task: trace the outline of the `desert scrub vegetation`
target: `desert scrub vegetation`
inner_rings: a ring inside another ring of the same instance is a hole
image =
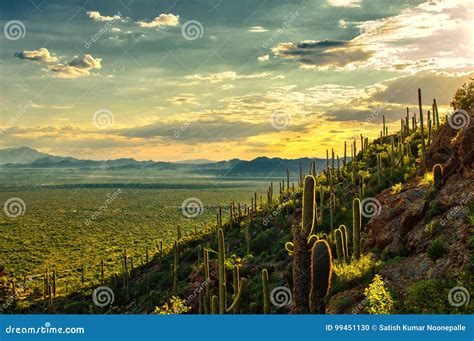
[[[373,254],[369,253],[361,256],[359,259],[353,259],[349,264],[341,263],[334,263],[334,272],[332,290],[332,294],[352,288],[361,284],[366,283],[372,279],[375,273],[379,270],[383,263],[379,260],[377,260]]]
[[[370,314],[390,314],[394,312],[394,300],[389,290],[386,286],[383,280],[381,275],[376,274],[368,287],[364,291],[365,298],[364,303],[364,307],[366,311]]]
[[[364,199],[375,199],[380,191],[394,196],[403,190],[401,180],[410,181],[416,178],[431,196],[444,179],[442,169],[436,169],[436,178],[422,166],[426,159],[426,146],[439,126],[435,109],[429,136],[415,116],[401,120],[400,131],[389,134],[387,126],[383,126],[380,136],[372,141],[363,136],[344,145],[344,156],[340,157],[328,150],[325,166],[317,168],[314,160],[309,169],[300,169],[299,174],[287,174],[286,179],[268,184],[255,183],[220,189],[199,188],[200,197],[204,202],[222,203],[205,209],[199,220],[183,219],[179,205],[184,196],[190,196],[195,188],[166,190],[164,203],[156,199],[156,190],[143,189],[130,191],[127,204],[117,199],[116,206],[85,229],[73,223],[68,226],[68,219],[82,219],[91,210],[90,203],[77,204],[78,198],[60,208],[59,219],[41,211],[45,203],[54,206],[54,200],[46,196],[41,204],[37,202],[29,209],[56,226],[65,225],[65,230],[56,230],[51,241],[45,240],[47,246],[55,252],[40,255],[39,268],[44,271],[38,279],[46,284],[35,287],[35,297],[24,295],[20,305],[30,300],[30,306],[22,306],[23,310],[57,312],[69,311],[98,313],[113,312],[172,314],[191,313],[324,313],[329,298],[348,289],[365,289],[367,311],[376,314],[392,313],[397,309],[397,298],[378,274],[382,267],[394,265],[410,255],[402,246],[396,251],[387,246],[382,250],[364,250],[364,241],[370,237],[367,224],[371,216],[362,213]],[[62,262],[73,267],[74,286],[64,289],[67,280],[61,265],[59,252],[50,246],[69,236],[69,228],[77,228],[75,239],[85,236],[79,243],[65,243],[81,255],[80,261],[67,253]],[[90,294],[98,283],[109,286],[115,293],[114,307],[98,308],[91,304]],[[290,287],[294,300],[291,304],[274,307],[269,303],[270,287]],[[340,294],[334,305],[342,309],[356,303]],[[196,299],[189,302],[185,298],[203,283],[208,283]],[[426,251],[433,258],[440,255],[439,242],[433,242]],[[422,289],[412,287],[407,298],[417,304]],[[433,216],[438,215],[437,203],[426,196],[426,204],[433,205]],[[4,288],[15,293],[15,283],[11,278]],[[383,206],[392,214],[395,209]],[[14,225],[19,223],[8,221],[2,223]],[[38,229],[47,232],[47,225]],[[425,285],[432,291],[433,283]],[[49,288],[60,289],[54,294]],[[18,281],[22,277],[15,271]]]

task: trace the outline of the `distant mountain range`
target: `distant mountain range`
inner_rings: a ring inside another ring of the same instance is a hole
[[[22,147],[18,148],[9,148],[0,150],[0,167],[7,168],[62,168],[85,169],[108,169],[113,170],[142,168],[143,167],[161,170],[187,170],[191,172],[196,172],[208,174],[242,175],[256,175],[260,174],[270,176],[281,176],[288,168],[294,176],[299,173],[300,163],[306,173],[311,161],[316,161],[317,168],[321,170],[325,164],[326,159],[312,158],[289,159],[277,158],[259,157],[250,161],[237,159],[216,162],[203,159],[174,162],[148,161],[138,161],[132,158],[123,158],[119,159],[98,161],[92,160],[83,160],[70,157],[62,157],[40,152],[34,149],[27,147]]]

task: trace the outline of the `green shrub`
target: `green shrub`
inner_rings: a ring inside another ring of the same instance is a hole
[[[427,249],[428,256],[433,260],[435,260],[439,258],[445,254],[446,253],[446,249],[444,245],[444,241],[441,237],[431,242]]]
[[[459,109],[468,110],[470,106],[474,101],[474,83],[470,82],[469,84],[463,84],[463,86],[457,90],[451,103],[451,104],[455,109]]]
[[[448,297],[449,288],[447,288],[444,282],[438,279],[431,279],[429,280],[424,280],[417,282],[410,287],[409,286],[403,307],[403,313],[422,314],[441,314],[450,312]]]
[[[339,297],[335,299],[334,298],[333,306],[336,308],[337,312],[341,312],[345,309],[349,308],[354,302],[352,298],[350,297]]]
[[[393,312],[394,305],[394,301],[390,292],[386,287],[384,282],[382,278],[379,274],[376,274],[371,284],[364,290],[364,294],[366,298],[364,305],[366,310],[369,314],[389,314]]]
[[[331,292],[335,293],[352,288],[358,285],[362,282],[369,282],[375,272],[380,266],[382,262],[375,259],[373,254],[369,254],[363,255],[357,260],[353,259],[350,264],[338,263],[333,263],[333,277],[331,285]]]
[[[445,212],[446,210],[446,206],[439,201],[438,200],[434,200],[430,202],[429,205],[426,215],[426,219],[429,220],[430,220],[434,217]]]
[[[157,314],[165,315],[174,314],[182,314],[188,312],[191,308],[185,305],[184,301],[178,297],[174,296],[172,296],[169,302],[166,303],[160,307],[156,307],[154,313]]]

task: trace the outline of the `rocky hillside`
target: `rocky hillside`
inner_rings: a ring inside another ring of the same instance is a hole
[[[413,179],[395,191],[391,188],[386,189],[376,196],[382,207],[380,214],[373,217],[367,224],[368,235],[363,248],[365,252],[370,252],[384,250],[379,259],[390,260],[381,268],[380,273],[388,285],[396,294],[400,305],[414,303],[413,300],[419,298],[418,306],[408,307],[408,312],[418,313],[423,312],[437,313],[448,312],[443,310],[443,294],[448,296],[447,287],[462,283],[472,292],[473,267],[474,259],[472,255],[473,244],[474,154],[474,112],[470,110],[471,124],[462,130],[456,130],[445,124],[439,128],[428,149],[427,169],[431,169],[436,163],[440,163],[444,169],[443,183],[438,189],[430,185],[422,171]],[[361,285],[339,293],[331,298],[330,312],[351,312],[365,300],[364,293],[365,285]],[[350,297],[354,302],[341,310],[335,306],[341,297]],[[440,295],[433,295],[436,291]]]

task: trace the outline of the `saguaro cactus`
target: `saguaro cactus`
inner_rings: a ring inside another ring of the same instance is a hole
[[[311,255],[308,246],[308,237],[312,235],[315,231],[315,181],[314,177],[309,175],[305,177],[304,181],[303,196],[303,205],[302,222],[301,227],[296,225],[292,226],[293,238],[293,305],[292,310],[297,313],[302,312],[307,312],[309,305],[309,289],[310,277],[307,270],[310,268]]]
[[[344,242],[344,238],[342,234],[343,233],[340,229],[336,229],[335,232],[335,239],[336,251],[337,259],[340,261],[344,261],[345,259],[345,254],[344,256],[345,251]]]
[[[353,254],[356,259],[360,258],[360,242],[361,222],[360,199],[356,198],[354,199],[353,200],[352,208],[353,214]]]
[[[178,241],[175,240],[174,242],[173,253],[174,257],[173,266],[173,291],[176,292],[177,292],[178,274],[178,260],[179,262],[178,255]]]
[[[314,245],[311,251],[311,285],[309,302],[310,300],[310,311],[313,313],[325,313],[324,297],[326,296],[329,291],[332,274],[332,259],[331,250],[328,243],[324,240],[319,240]]]
[[[240,282],[237,293],[234,295],[234,299],[232,305],[227,308],[226,299],[226,283],[225,260],[225,246],[224,233],[222,229],[218,229],[218,263],[219,267],[218,272],[219,278],[218,291],[219,295],[218,300],[218,308],[219,314],[229,313],[235,310],[238,304],[244,287],[246,282],[244,278],[240,279]]]
[[[333,234],[334,224],[334,217],[336,205],[336,198],[334,193],[331,193],[330,196],[330,228],[331,234]]]
[[[442,185],[443,181],[443,169],[442,165],[438,164],[434,164],[432,172],[433,172],[434,184],[434,185],[436,189],[440,189]]]
[[[270,312],[269,292],[269,285],[268,272],[265,268],[262,271],[262,277],[263,297],[263,313],[265,314],[269,314]]]
[[[424,131],[424,125],[423,116],[422,105],[421,90],[419,87],[418,92],[419,114],[420,128],[421,135],[422,153],[422,165],[424,168],[426,161],[426,149]]]

